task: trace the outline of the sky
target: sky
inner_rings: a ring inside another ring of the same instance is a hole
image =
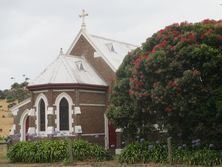
[[[188,21],[189,22],[198,22],[205,19],[213,19],[217,20],[222,19],[222,0],[133,0],[0,0],[0,86],[0,90],[8,89],[15,82],[23,82],[26,77],[33,79],[47,67],[51,62],[57,58],[61,47],[65,53],[80,30],[81,22],[79,15],[84,8],[89,15],[85,20],[86,28],[88,33],[134,44],[139,46],[149,37],[154,33],[168,25],[178,22]]]

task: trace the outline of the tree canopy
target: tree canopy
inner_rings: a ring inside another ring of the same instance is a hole
[[[213,20],[206,20],[194,24],[185,22],[168,26],[154,34],[143,43],[142,47],[128,54],[125,58],[116,75],[117,77],[113,89],[110,102],[110,106],[108,110],[108,116],[113,122],[115,126],[123,128],[125,132],[133,137],[137,134],[145,138],[149,138],[151,134],[158,132],[166,132],[175,139],[182,141],[186,141],[194,139],[200,139],[203,141],[219,142],[222,138],[222,20],[217,21]]]

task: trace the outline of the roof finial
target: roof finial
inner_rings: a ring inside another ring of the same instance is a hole
[[[60,55],[63,55],[63,50],[64,49],[60,48]]]
[[[81,15],[80,13],[79,17],[82,18],[82,22],[81,29],[85,29],[86,25],[85,24],[85,17],[88,16],[88,12],[87,14],[83,8]]]

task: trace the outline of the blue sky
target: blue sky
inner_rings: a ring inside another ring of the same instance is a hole
[[[78,16],[83,8],[90,14],[86,19],[87,31],[90,33],[138,45],[144,42],[147,38],[160,29],[173,23],[186,21],[191,22],[198,22],[204,19],[222,19],[222,0],[187,0],[185,1],[175,0],[104,0],[0,0],[0,18],[1,22],[0,31],[0,90],[9,88],[13,81],[20,82],[24,80],[23,74],[30,78],[34,78],[49,64],[58,56],[60,48],[66,51],[76,36],[80,28],[81,20]],[[9,79],[12,77],[16,78],[13,80]]]

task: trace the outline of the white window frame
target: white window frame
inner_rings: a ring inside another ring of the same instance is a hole
[[[67,93],[63,92],[62,93],[58,95],[55,101],[55,104],[54,104],[56,107],[55,113],[56,117],[55,122],[57,126],[56,126],[55,130],[61,134],[63,133],[67,135],[69,134],[73,134],[71,133],[74,132],[74,128],[72,126],[73,122],[74,122],[72,117],[73,111],[72,106],[74,105],[72,99]],[[60,130],[60,118],[59,113],[60,105],[59,107],[60,101],[64,98],[68,101],[69,109],[69,130]]]
[[[37,134],[44,135],[46,134],[47,130],[48,121],[47,117],[48,101],[46,96],[42,93],[38,95],[35,102],[36,112],[36,124]],[[40,109],[39,104],[41,99],[44,101],[45,105],[45,131],[40,131]]]

